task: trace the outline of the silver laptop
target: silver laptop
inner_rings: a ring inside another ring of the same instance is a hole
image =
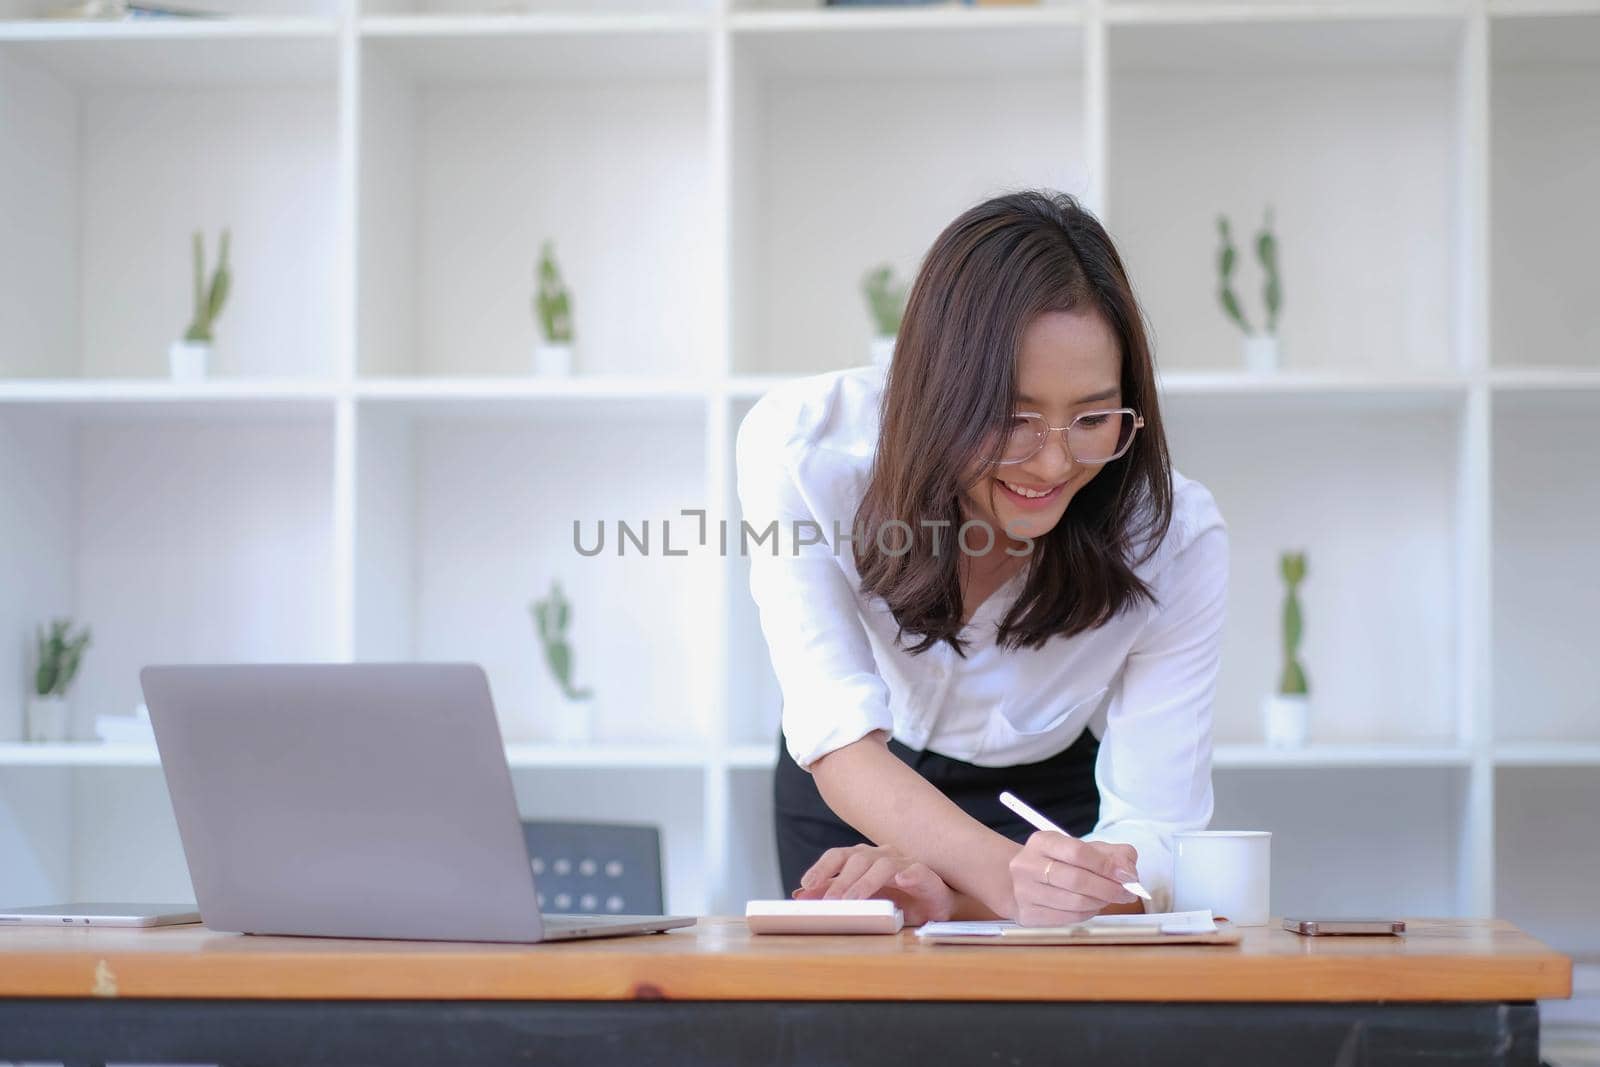
[[[618,915],[542,915],[487,678],[480,667],[469,664],[147,666],[140,677],[200,912],[212,929],[260,934],[510,942],[534,942],[657,932],[695,924],[693,917]]]

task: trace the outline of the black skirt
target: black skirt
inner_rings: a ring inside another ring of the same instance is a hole
[[[1098,822],[1100,798],[1093,771],[1100,743],[1086,727],[1069,748],[1043,761],[1007,767],[982,767],[932,752],[913,750],[891,738],[888,748],[976,820],[1016,842],[1024,842],[1036,829],[999,802],[1000,792],[1010,790],[1075,837],[1090,833]],[[794,762],[780,733],[778,761],[774,781],[775,832],[781,875],[786,895],[799,886],[800,878],[827,849],[871,842],[832,812],[821,796],[812,775]]]

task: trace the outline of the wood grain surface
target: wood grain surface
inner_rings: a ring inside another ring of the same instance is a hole
[[[140,997],[300,999],[516,999],[1243,1001],[1504,1001],[1570,997],[1573,962],[1504,920],[1410,919],[1404,937],[1305,937],[1271,926],[1246,928],[1238,945],[997,947],[920,944],[909,928],[897,935],[819,936],[751,935],[741,918],[704,918],[696,927],[647,936],[533,945],[344,940],[227,934],[195,926],[142,929],[0,928],[0,997]]]

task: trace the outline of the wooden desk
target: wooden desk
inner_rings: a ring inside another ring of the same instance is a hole
[[[101,1060],[297,1064],[521,1062],[871,1063],[1059,1062],[1074,1050],[1125,1063],[1389,1064],[1426,1050],[1455,1064],[1537,1064],[1537,1000],[1571,996],[1571,961],[1503,921],[1409,919],[1405,938],[1303,938],[1272,926],[1248,929],[1240,946],[1004,948],[923,945],[908,930],[897,937],[751,937],[740,919],[704,919],[696,928],[643,937],[529,946],[249,937],[186,927],[146,930],[0,929],[0,1060]]]

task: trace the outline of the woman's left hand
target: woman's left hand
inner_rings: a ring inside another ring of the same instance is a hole
[[[952,918],[956,904],[956,894],[931,868],[890,848],[862,844],[827,850],[803,876],[801,887],[793,892],[793,899],[887,899],[895,901],[903,911],[905,924],[914,926]]]

